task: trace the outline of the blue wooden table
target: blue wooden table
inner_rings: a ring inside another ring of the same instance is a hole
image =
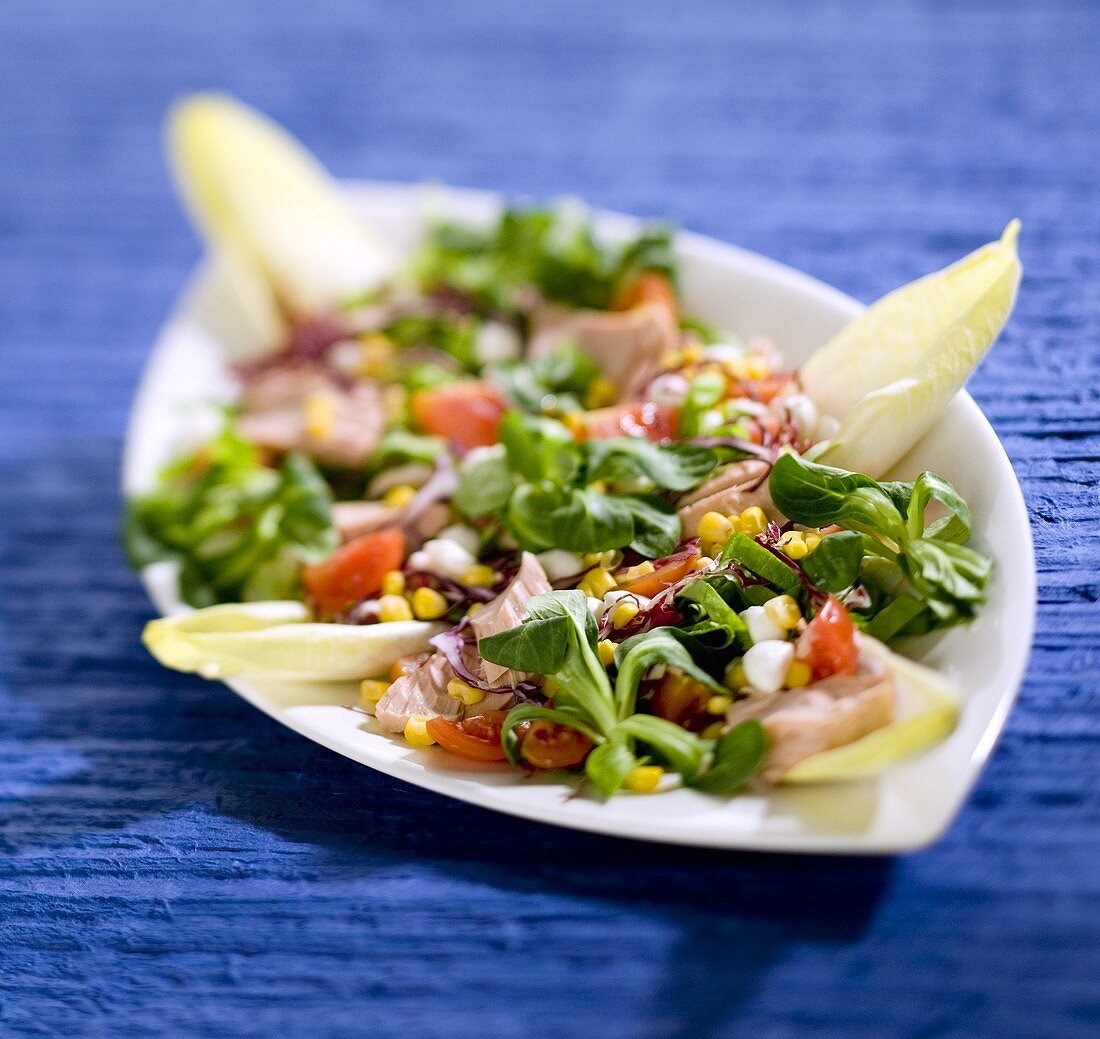
[[[1100,5],[1086,0],[1019,2],[545,3],[481,0],[475,3],[5,0],[0,15],[0,1036],[191,1037],[698,1039],[709,1037],[1079,1037],[1100,1026],[1100,623],[1097,602],[1100,563]],[[284,731],[219,686],[159,670],[136,641],[150,607],[116,549],[118,460],[128,404],[152,338],[199,250],[174,201],[161,159],[160,119],[175,95],[209,86],[232,90],[288,123],[342,175],[441,180],[545,197],[570,192],[622,210],[664,215],[804,268],[865,300],[959,256],[1021,216],[1026,280],[1012,325],[972,385],[1019,471],[1036,531],[1041,609],[1031,671],[1005,737],[961,818],[935,850],[891,861],[706,854],[584,836],[498,817],[393,783]]]

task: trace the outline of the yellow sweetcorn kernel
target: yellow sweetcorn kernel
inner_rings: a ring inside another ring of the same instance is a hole
[[[705,728],[700,734],[703,739],[711,740],[715,740],[720,737],[725,726],[724,721],[716,721]]]
[[[682,366],[684,362],[684,357],[682,352],[678,350],[672,350],[667,352],[661,357],[660,362],[661,367],[666,370],[671,370],[676,369]]]
[[[602,599],[605,594],[614,589],[617,585],[616,579],[606,568],[596,567],[587,572],[578,584],[578,588],[591,598]]]
[[[381,589],[384,596],[399,596],[403,595],[406,585],[405,574],[399,570],[393,570],[385,573],[382,580]]]
[[[785,687],[791,689],[802,688],[808,685],[812,676],[811,668],[805,661],[796,659],[790,665],[784,680]]]
[[[706,709],[709,714],[718,715],[724,715],[733,702],[732,697],[724,695],[713,695],[707,700]]]
[[[584,421],[580,413],[576,412],[569,412],[561,416],[560,420],[575,437],[583,434],[585,429]]]
[[[808,549],[800,531],[788,531],[781,536],[779,546],[784,553],[793,560],[804,558],[808,553]]]
[[[394,356],[394,344],[388,337],[380,333],[373,333],[364,337],[361,342],[361,351],[357,374],[365,378],[374,378],[384,375],[392,363]]]
[[[605,668],[610,667],[614,660],[615,645],[612,641],[604,639],[600,641],[597,646],[599,659]]]
[[[656,568],[651,561],[646,560],[632,567],[628,568],[622,578],[622,583],[626,584],[638,578],[654,572]]]
[[[388,689],[390,685],[388,681],[372,679],[365,679],[360,684],[360,695],[361,699],[364,703],[371,704],[378,702]]]
[[[475,602],[470,605],[466,611],[466,616],[471,616],[483,607],[484,604],[479,602]]]
[[[308,394],[303,405],[303,417],[306,435],[312,440],[323,440],[331,434],[336,421],[336,404],[331,394],[321,391]]]
[[[693,344],[684,348],[682,352],[683,362],[687,364],[698,364],[704,359],[704,348],[698,345]]]
[[[611,612],[611,621],[614,628],[620,629],[626,626],[637,616],[640,611],[638,604],[634,601],[624,600],[615,605]]]
[[[652,793],[657,789],[665,771],[661,766],[647,765],[641,765],[633,768],[626,778],[625,787],[632,792],[641,794]]]
[[[412,612],[418,620],[434,620],[443,616],[449,609],[449,602],[440,592],[428,587],[417,588],[412,594],[411,599]]]
[[[594,567],[600,564],[603,556],[601,552],[584,553],[581,557],[582,565],[586,568]]]
[[[412,715],[405,724],[404,737],[407,742],[418,747],[429,747],[436,742],[427,731],[427,723],[432,719],[426,715]]]
[[[712,557],[705,555],[701,555],[692,560],[692,569],[696,571],[700,571],[708,569],[715,561]]]
[[[387,419],[394,421],[398,421],[404,418],[407,405],[408,393],[405,387],[397,384],[385,386],[383,393],[383,406]]]
[[[779,627],[789,631],[794,629],[802,618],[801,611],[796,601],[792,596],[784,594],[775,597],[764,604],[764,611],[768,618]]]
[[[699,521],[696,532],[703,543],[724,543],[729,537],[732,530],[732,525],[727,517],[716,511],[711,511],[704,514]]]
[[[403,484],[394,487],[387,491],[382,500],[384,505],[390,508],[397,509],[401,509],[407,507],[413,499],[417,493],[416,488],[408,484]]]
[[[484,698],[485,692],[470,685],[457,677],[449,680],[447,687],[447,692],[450,697],[461,702],[468,707],[481,702]]]
[[[823,537],[820,532],[811,530],[803,532],[803,540],[807,548],[807,554],[811,553],[821,544]]]
[[[596,409],[609,406],[615,403],[618,397],[618,391],[616,386],[610,379],[600,376],[592,381],[585,394],[583,403],[586,409]]]
[[[464,571],[461,577],[462,583],[479,588],[489,588],[493,586],[496,576],[494,571],[490,566],[483,564],[475,564]]]
[[[736,692],[748,685],[743,665],[740,659],[732,662],[726,669],[724,676],[723,684],[728,688]]]
[[[387,623],[413,620],[413,612],[409,603],[404,597],[397,595],[383,595],[379,601],[378,615],[381,622]]]
[[[730,524],[732,532],[742,532],[740,514],[730,514],[726,517]]]
[[[739,528],[741,532],[751,537],[761,535],[767,530],[768,522],[767,516],[761,506],[751,506],[742,511],[739,518]]]
[[[598,559],[592,565],[600,565],[610,570],[612,570],[620,565],[623,559],[623,554],[621,550],[617,549],[611,549],[598,554]]]

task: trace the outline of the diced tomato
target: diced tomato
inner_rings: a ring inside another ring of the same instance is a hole
[[[574,729],[541,719],[530,723],[522,739],[520,755],[528,764],[539,769],[562,769],[578,764],[586,758],[593,746],[592,742]]]
[[[456,722],[440,717],[431,718],[426,725],[427,732],[440,746],[456,755],[472,761],[485,762],[504,761],[506,757],[499,735],[507,712],[499,711],[487,711],[480,715]]]
[[[612,309],[618,311],[628,310],[645,303],[657,303],[668,308],[673,315],[678,315],[678,302],[672,286],[666,275],[656,270],[649,270],[643,272],[620,288],[612,302]]]
[[[499,422],[507,409],[506,403],[494,386],[482,381],[468,380],[417,391],[412,395],[410,403],[414,419],[426,432],[446,438],[457,447],[464,450],[479,446],[488,446],[497,443]]]
[[[302,573],[303,584],[319,611],[325,614],[332,614],[379,593],[384,574],[401,566],[405,553],[405,538],[401,529],[387,528],[357,538],[347,543],[321,563],[305,568]]]
[[[675,437],[678,425],[678,409],[649,402],[636,402],[591,411],[582,416],[583,426],[579,439],[608,439],[620,436],[642,436],[654,442],[661,442]]]
[[[710,695],[709,690],[700,683],[682,673],[668,672],[658,681],[652,702],[653,714],[678,724],[683,724],[702,711]]]
[[[794,374],[789,373],[776,373],[759,380],[754,380],[748,384],[762,403],[770,403],[791,380]]]
[[[670,557],[663,562],[656,565],[653,571],[620,584],[619,589],[638,595],[651,598],[682,579],[691,573],[699,556],[699,552],[690,552]]]
[[[858,650],[854,641],[855,627],[847,610],[835,597],[830,596],[826,603],[810,623],[799,639],[795,655],[810,665],[813,682],[835,675],[852,675],[858,672]]]

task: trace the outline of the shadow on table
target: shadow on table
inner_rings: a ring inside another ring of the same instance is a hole
[[[0,848],[13,854],[24,848],[82,848],[149,818],[163,819],[186,808],[234,818],[298,845],[311,845],[334,872],[356,872],[412,862],[465,882],[533,896],[553,892],[623,907],[669,924],[678,936],[662,971],[648,1034],[653,1039],[705,1036],[734,1014],[762,978],[795,945],[839,945],[858,939],[874,913],[894,867],[889,860],[755,855],[685,849],[581,834],[501,816],[405,785],[336,756],[272,723],[219,685],[166,672],[144,655],[136,636],[149,608],[114,545],[115,512],[114,474],[101,445],[0,467],[0,487],[18,488],[27,516],[48,519],[10,524],[0,550],[0,699],[26,760],[1,766]],[[44,763],[61,755],[74,764],[54,779]],[[32,580],[37,591],[29,609],[25,591]]]

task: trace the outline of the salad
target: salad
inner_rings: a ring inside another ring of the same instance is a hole
[[[397,257],[357,220],[321,167],[277,127],[230,99],[200,96],[178,107],[170,128],[174,163],[184,195],[257,333],[254,350],[233,366],[240,390],[212,438],[181,451],[152,488],[128,500],[124,536],[134,567],[171,567],[182,609],[147,626],[145,644],[164,665],[214,678],[356,682],[368,723],[416,747],[498,768],[574,771],[595,797],[688,786],[710,794],[871,774],[946,737],[954,726],[960,699],[945,678],[890,649],[902,639],[968,623],[981,609],[995,575],[992,561],[971,544],[971,509],[944,475],[924,471],[908,482],[883,477],[937,419],[996,338],[1011,309],[1020,275],[1014,221],[1000,240],[878,302],[793,371],[774,343],[712,327],[684,308],[672,230],[656,223],[623,240],[603,241],[580,206],[511,207],[477,227],[436,218],[411,256]]]

